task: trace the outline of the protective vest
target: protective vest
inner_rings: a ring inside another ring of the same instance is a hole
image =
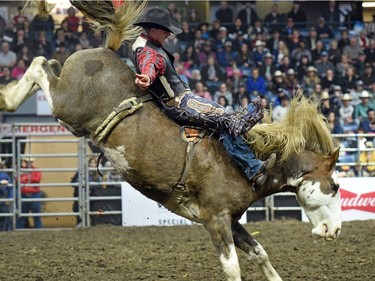
[[[139,36],[132,46],[132,60],[134,65],[137,72],[140,73],[137,58],[137,53],[141,51],[146,46],[151,48],[157,51],[161,55],[162,55],[166,62],[166,67],[164,75],[157,77],[153,83],[149,87],[150,92],[163,100],[167,100],[172,98],[190,89],[188,85],[183,81],[180,78],[174,66],[174,57],[170,53],[160,46],[158,46],[152,42],[140,36]]]

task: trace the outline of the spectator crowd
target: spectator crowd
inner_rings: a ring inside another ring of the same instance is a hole
[[[168,36],[164,47],[174,55],[176,68],[182,79],[186,81],[197,95],[217,102],[231,112],[255,99],[260,99],[263,107],[271,110],[271,116],[274,121],[280,120],[286,114],[290,100],[294,95],[296,88],[300,88],[307,97],[312,97],[320,102],[321,111],[326,118],[333,134],[360,133],[375,133],[375,13],[372,17],[372,22],[364,23],[362,10],[357,2],[350,2],[351,10],[346,13],[342,21],[336,1],[322,2],[321,16],[313,23],[307,21],[306,13],[297,0],[292,3],[290,11],[284,14],[279,11],[278,3],[274,3],[264,19],[259,18],[253,1],[246,1],[236,14],[232,2],[222,1],[211,22],[201,22],[198,10],[180,10],[174,2],[169,2],[168,8],[175,20],[181,24],[182,34]],[[102,34],[91,30],[84,20],[76,16],[75,10],[72,6],[63,20],[58,26],[51,16],[44,22],[37,14],[31,21],[20,12],[1,30],[0,75],[0,84],[5,84],[13,80],[20,79],[35,56],[43,56],[56,59],[62,64],[73,53],[79,50],[98,47],[102,44]],[[346,162],[369,161],[371,157],[347,155],[344,151],[341,156]],[[349,147],[358,141],[351,138],[336,140],[344,147]],[[360,140],[363,149],[374,145],[373,138],[364,138]],[[118,54],[124,58],[129,55],[126,45]],[[374,176],[374,172],[366,169],[366,173]],[[357,174],[357,170],[348,168],[352,173]]]

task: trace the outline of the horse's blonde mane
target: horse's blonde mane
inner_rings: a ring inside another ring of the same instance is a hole
[[[275,152],[280,155],[281,161],[285,161],[293,154],[298,153],[304,150],[312,151],[324,155],[331,155],[334,151],[335,147],[331,134],[324,117],[319,111],[318,106],[318,102],[310,100],[302,96],[299,96],[291,101],[287,114],[282,121],[267,124],[263,123],[255,126],[247,133],[247,140],[252,147],[255,153],[261,157],[270,153]]]

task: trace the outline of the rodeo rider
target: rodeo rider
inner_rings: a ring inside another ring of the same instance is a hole
[[[246,134],[261,118],[263,112],[254,104],[249,104],[248,109],[230,114],[225,112],[223,107],[216,103],[197,96],[191,90],[187,84],[181,80],[174,67],[174,58],[163,46],[165,40],[171,33],[178,34],[182,32],[177,23],[170,15],[169,11],[162,7],[150,7],[134,24],[143,28],[143,32],[137,39],[132,47],[133,54],[132,59],[137,72],[135,83],[141,89],[150,91],[154,98],[169,117],[180,123],[194,124],[218,132],[226,150],[234,160],[242,169],[250,181],[261,187],[268,177],[265,173],[273,167],[276,157],[274,153],[264,162],[255,158],[254,154],[245,143],[241,135]]]

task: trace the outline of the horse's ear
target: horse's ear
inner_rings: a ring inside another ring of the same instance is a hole
[[[334,169],[336,163],[339,157],[340,147],[339,147],[331,154],[330,159],[331,164],[330,166],[330,170]]]

